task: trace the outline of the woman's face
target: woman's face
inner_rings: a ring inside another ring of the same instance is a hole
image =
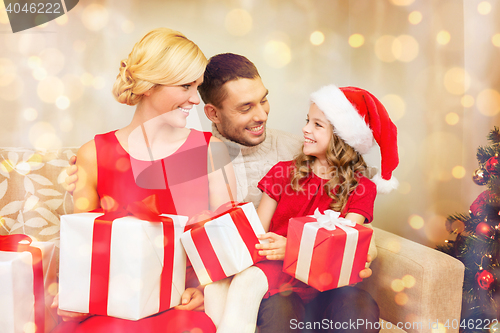
[[[304,145],[303,150],[304,154],[316,157],[321,160],[326,158],[326,152],[333,133],[332,126],[322,111],[315,104],[311,104],[307,118],[307,123],[302,129],[304,136]]]
[[[149,96],[146,94],[149,106],[151,107],[154,115],[161,116],[164,121],[175,127],[186,127],[186,119],[194,105],[200,104],[200,100],[197,89],[203,80],[203,75],[195,81],[180,85],[166,86],[160,85],[153,88],[149,91]]]

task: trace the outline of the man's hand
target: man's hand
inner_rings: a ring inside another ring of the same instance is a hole
[[[56,308],[57,310],[57,314],[61,317],[63,321],[73,321],[80,322],[91,316],[90,314],[86,313],[81,313],[62,310],[58,308],[58,293],[55,297],[51,306],[51,308]]]
[[[363,279],[370,277],[372,275],[372,271],[369,267],[366,267],[366,268],[359,272],[359,277]],[[368,253],[367,258],[367,266],[372,260],[371,256]]]
[[[72,195],[76,187],[76,183],[78,179],[77,173],[78,169],[76,165],[76,154],[69,159],[70,166],[66,169],[66,171],[68,175],[65,179],[64,186],[67,191]]]
[[[202,311],[204,310],[204,298],[203,294],[199,289],[195,288],[187,288],[183,293],[181,297],[181,305],[176,306],[175,309],[181,310]]]
[[[260,250],[258,253],[259,255],[264,256],[269,260],[283,260],[285,255],[286,246],[287,238],[272,232],[265,233],[267,234],[257,236],[259,240],[269,239],[269,243],[260,244],[256,244],[256,249]]]

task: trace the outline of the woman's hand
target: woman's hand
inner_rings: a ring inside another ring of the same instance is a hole
[[[269,243],[260,244],[256,244],[256,249],[260,250],[258,253],[259,255],[264,256],[269,260],[283,260],[285,255],[286,246],[287,238],[272,232],[265,233],[267,234],[257,236],[259,240],[263,240],[268,239]]]
[[[91,316],[90,314],[86,313],[81,313],[68,311],[59,309],[58,306],[58,294],[56,294],[56,295],[51,306],[51,308],[56,308],[57,310],[57,314],[61,317],[63,321],[73,321],[80,322],[86,319]]]
[[[183,293],[181,297],[181,305],[176,306],[175,309],[181,310],[202,311],[204,310],[204,297],[202,291],[196,288],[187,288]]]

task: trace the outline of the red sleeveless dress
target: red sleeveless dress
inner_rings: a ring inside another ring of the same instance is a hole
[[[153,162],[134,159],[123,148],[116,137],[115,131],[95,136],[98,171],[97,191],[102,202],[110,204],[116,203],[122,205],[143,199],[153,194],[159,195],[161,213],[191,216],[209,208],[209,196],[207,170],[207,154],[211,133],[192,130],[185,142],[178,150],[168,157]],[[132,321],[104,316],[93,316],[80,323],[68,322],[63,322],[52,333],[158,333],[162,332],[175,333],[189,332],[210,333],[215,332],[216,328],[209,317],[203,312],[170,309],[162,313],[136,321]]]

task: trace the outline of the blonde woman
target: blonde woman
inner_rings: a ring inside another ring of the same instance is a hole
[[[153,194],[159,196],[161,213],[192,216],[204,210],[214,209],[230,199],[229,192],[235,190],[235,177],[230,163],[213,172],[207,172],[207,161],[228,160],[224,145],[210,134],[186,128],[186,117],[200,101],[196,88],[202,83],[207,60],[197,45],[178,32],[165,28],[158,28],[146,34],[133,48],[127,59],[121,61],[120,69],[112,92],[118,102],[136,107],[131,123],[123,128],[104,134],[96,135],[94,139],[82,146],[77,153],[78,179],[74,193],[75,212],[85,212],[101,207],[122,205],[141,200]],[[203,310],[203,294],[199,289],[189,286],[189,277],[186,290],[182,296],[182,304],[159,315],[143,319],[135,322],[102,316],[91,316],[61,310],[57,311],[67,323],[60,327],[60,332],[121,332],[167,332],[183,332],[198,327],[204,332],[211,332],[215,330],[211,321],[203,312],[194,312],[189,310]]]

